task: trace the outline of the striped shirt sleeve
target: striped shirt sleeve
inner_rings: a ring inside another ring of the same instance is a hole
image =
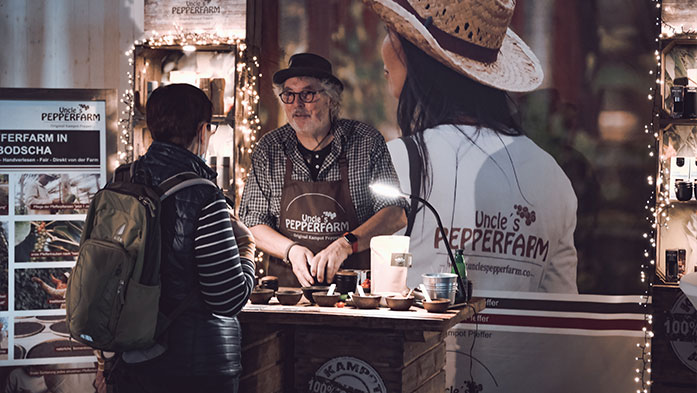
[[[201,290],[204,300],[214,314],[229,317],[235,316],[245,304],[254,286],[255,262],[240,257],[230,219],[229,208],[223,197],[216,199],[202,209],[195,234],[194,250]]]

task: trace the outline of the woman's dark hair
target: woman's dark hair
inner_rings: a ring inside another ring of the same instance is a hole
[[[427,196],[430,190],[429,159],[423,136],[424,130],[443,124],[467,124],[489,128],[498,133],[513,136],[524,135],[514,103],[507,92],[484,85],[453,70],[432,57],[398,34],[390,32],[391,40],[398,36],[404,54],[403,59],[406,63],[407,75],[399,99],[397,114],[397,120],[403,136],[414,136],[422,158],[422,195]]]
[[[203,91],[196,87],[188,84],[172,84],[154,89],[147,102],[146,111],[146,122],[152,136],[155,141],[172,143],[184,147],[189,146],[197,134],[197,130],[202,123],[210,122],[212,118],[212,104]]]

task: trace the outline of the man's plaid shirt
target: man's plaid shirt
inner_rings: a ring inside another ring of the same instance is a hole
[[[399,182],[383,137],[374,127],[354,120],[340,119],[333,126],[334,139],[331,144],[331,151],[325,160],[317,177],[317,181],[335,181],[340,179],[339,156],[344,149],[348,163],[349,189],[359,222],[363,223],[384,207],[393,205],[408,208],[408,202],[401,198],[393,199],[376,196],[369,190],[369,185],[376,182],[399,186]],[[310,172],[297,148],[298,140],[294,130],[287,124],[261,137],[252,155],[252,166],[247,178],[240,207],[240,218],[249,227],[264,224],[278,230],[279,226],[281,193],[283,189],[286,157],[290,157],[293,164],[292,180],[312,181]]]

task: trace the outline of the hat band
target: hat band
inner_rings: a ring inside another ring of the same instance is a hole
[[[431,34],[441,47],[447,50],[468,58],[486,63],[491,63],[496,61],[499,50],[482,47],[463,40],[445,32],[433,24],[432,17],[426,18],[421,17],[415,9],[409,4],[407,0],[393,0],[398,4],[404,8],[408,12],[417,18]]]

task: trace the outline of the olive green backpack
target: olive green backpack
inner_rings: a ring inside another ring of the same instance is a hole
[[[81,239],[77,262],[69,278],[66,296],[66,317],[69,333],[72,338],[93,348],[107,351],[120,352],[151,347],[173,319],[185,308],[192,295],[175,310],[166,316],[159,312],[161,235],[160,224],[161,201],[182,189],[196,185],[216,185],[192,172],[181,173],[165,180],[157,187],[133,182],[136,164],[130,164],[130,177],[122,176],[125,165],[117,170],[114,180],[97,193],[90,205]]]

